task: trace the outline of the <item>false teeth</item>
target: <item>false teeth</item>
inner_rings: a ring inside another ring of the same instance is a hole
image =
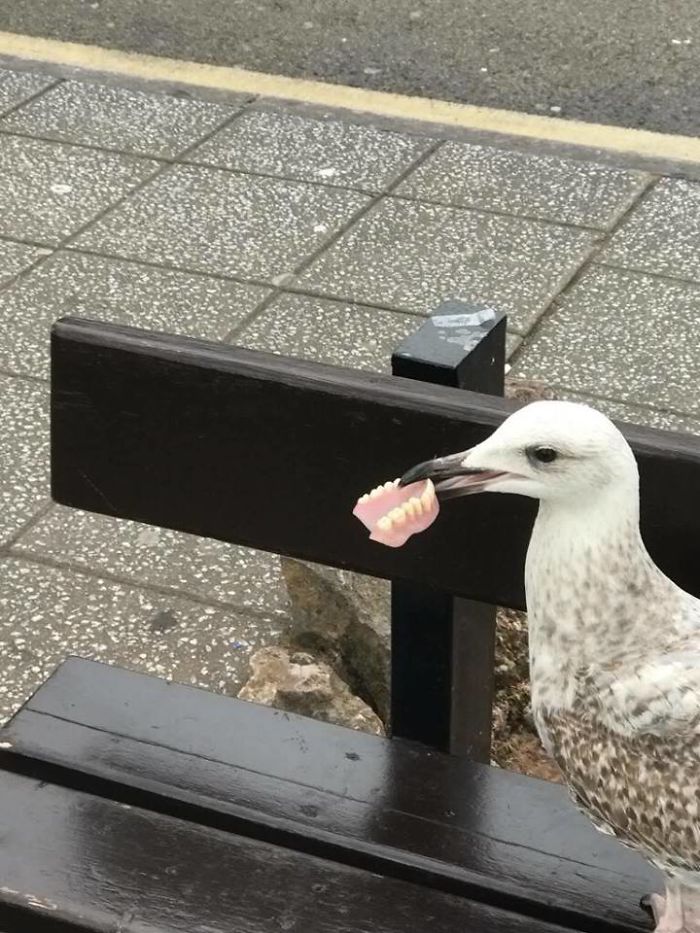
[[[439,513],[439,505],[433,483],[429,480],[400,487],[398,479],[379,486],[359,498],[353,513],[369,529],[371,539],[392,547],[400,547],[414,534],[422,532],[433,523]]]

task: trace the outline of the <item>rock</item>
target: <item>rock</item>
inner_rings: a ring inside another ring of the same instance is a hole
[[[321,653],[352,690],[365,700],[387,724],[389,720],[390,698],[389,694],[390,672],[390,586],[387,581],[282,557],[282,570],[291,604],[293,626],[289,637],[292,644],[303,649]]]
[[[507,377],[505,381],[505,396],[511,399],[528,403],[534,401],[546,399],[551,400],[555,399],[555,394],[553,390],[545,384],[536,380],[532,380],[516,377]]]
[[[492,749],[493,758],[502,766],[508,756],[513,733],[527,733],[535,735],[530,713],[530,696],[527,619],[524,613],[501,608],[497,611],[495,655],[495,684]]]
[[[259,703],[328,722],[379,735],[384,734],[382,722],[372,709],[358,697],[354,695],[328,664],[307,653],[283,647],[268,647],[260,650],[252,656],[250,663],[252,673],[249,679],[239,692],[239,698]]]

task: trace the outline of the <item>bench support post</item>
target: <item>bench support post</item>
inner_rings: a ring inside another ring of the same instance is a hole
[[[494,687],[495,606],[426,589],[418,583],[395,581],[392,585],[392,652],[391,727],[393,735],[422,742],[487,764],[490,760],[492,715]],[[489,308],[452,300],[441,305],[429,321],[399,346],[392,356],[393,375],[501,396],[504,388],[506,315]]]

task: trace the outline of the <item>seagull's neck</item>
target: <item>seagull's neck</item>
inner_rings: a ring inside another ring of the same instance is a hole
[[[631,649],[644,649],[644,644],[660,634],[644,630],[645,606],[651,600],[672,601],[678,590],[653,563],[641,539],[637,488],[613,489],[592,503],[541,502],[528,551],[526,566],[526,587],[530,634],[531,675],[533,683],[533,703],[543,700],[544,687],[555,679],[560,693],[569,694],[574,688],[575,672],[611,659]]]

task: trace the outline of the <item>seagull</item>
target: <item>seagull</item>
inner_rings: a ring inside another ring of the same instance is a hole
[[[596,827],[638,851],[664,873],[665,897],[655,893],[644,898],[654,914],[656,933],[700,933],[700,601],[677,586],[654,564],[643,543],[639,526],[639,480],[636,459],[622,434],[607,417],[589,406],[560,401],[538,401],[513,413],[488,439],[468,450],[422,463],[359,500],[355,512],[372,531],[373,540],[399,547],[413,534],[424,530],[437,518],[440,500],[477,492],[520,494],[540,501],[528,550],[525,573],[533,715],[542,744],[560,767],[576,804],[590,817]]]

